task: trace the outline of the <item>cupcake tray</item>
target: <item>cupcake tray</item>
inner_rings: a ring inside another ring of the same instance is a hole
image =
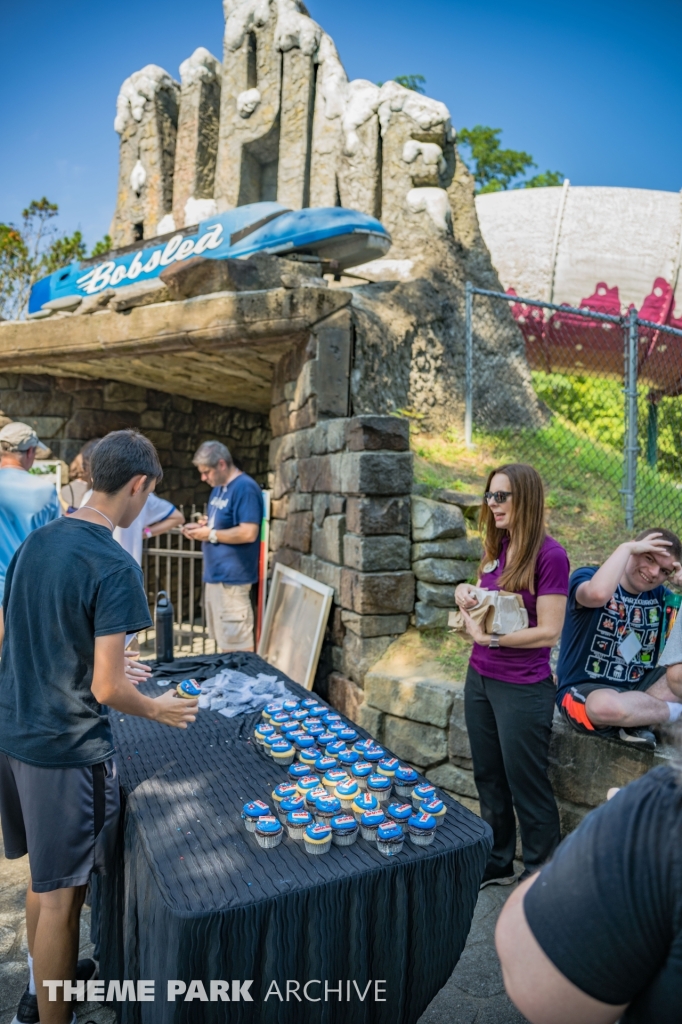
[[[252,739],[260,712],[227,719],[206,709],[188,730],[177,730],[114,712],[110,714],[125,805],[117,874],[95,879],[92,920],[102,920],[100,978],[155,978],[157,991],[165,992],[167,979],[205,979],[207,991],[211,979],[252,979],[253,1002],[224,1003],[178,1003],[171,1019],[165,998],[138,1007],[133,1003],[119,1004],[120,1024],[243,1022],[251,1024],[347,1024],[414,1024],[452,972],[465,943],[491,843],[490,830],[476,815],[447,797],[448,811],[429,847],[418,847],[406,840],[399,855],[388,859],[361,837],[350,847],[334,845],[323,857],[312,857],[286,834],[277,848],[262,850],[239,816],[245,801],[262,799],[274,810],[271,791],[288,776]],[[302,1005],[264,998],[272,979],[354,979],[362,989],[371,978],[385,981],[386,1001],[334,1002]],[[254,653],[182,658],[154,673],[163,679],[206,678],[224,666],[253,675],[272,669]],[[311,695],[278,672],[296,700]],[[139,688],[153,697],[160,692],[154,677]]]

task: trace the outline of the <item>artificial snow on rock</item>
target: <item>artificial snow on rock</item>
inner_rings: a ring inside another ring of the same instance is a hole
[[[215,200],[210,198],[198,199],[190,196],[185,205],[184,212],[185,218],[184,220],[185,226],[198,224],[205,220],[218,214],[217,205]]]
[[[158,223],[156,231],[156,235],[163,235],[175,231],[175,222],[172,214],[168,212]]]
[[[406,199],[407,205],[410,211],[415,213],[426,212],[436,227],[445,234],[451,230],[452,216],[447,192],[443,189],[435,187],[412,188],[407,194]]]
[[[150,64],[133,74],[123,82],[117,100],[117,112],[114,124],[115,131],[121,135],[131,118],[139,123],[142,119],[145,105],[147,101],[153,99],[156,92],[162,89],[177,90],[180,85],[162,68],[154,64]]]
[[[259,88],[253,88],[240,93],[237,97],[236,104],[239,115],[243,118],[247,118],[251,116],[260,104],[261,100],[261,94]]]
[[[216,58],[204,47],[198,47],[186,60],[181,63],[179,68],[182,86],[186,87],[200,81],[212,81],[220,77],[222,68],[220,61]]]
[[[342,124],[344,135],[344,153],[349,156],[355,155],[359,146],[358,129],[376,114],[379,102],[380,90],[377,85],[367,80],[352,80],[347,87],[345,107],[342,120]]]
[[[353,267],[352,274],[361,277],[366,277],[374,282],[403,281],[412,281],[412,273],[414,266],[413,260],[407,259],[390,259],[382,258]]]
[[[443,152],[440,146],[434,143],[423,142],[411,139],[404,144],[402,155],[402,159],[405,163],[410,164],[414,162],[420,155],[425,165],[430,166],[437,166],[440,172],[445,171],[445,161],[443,156]]]
[[[449,110],[443,103],[417,93],[404,87],[393,81],[388,81],[381,87],[380,94],[379,115],[383,132],[387,129],[392,113],[403,112],[417,123],[422,130],[427,131],[443,126],[449,134],[451,128]]]
[[[130,175],[130,185],[132,190],[136,193],[140,193],[146,181],[146,171],[139,157]]]
[[[226,20],[224,38],[225,47],[231,51],[235,51],[241,47],[248,32],[254,27],[261,27],[267,23],[270,12],[270,0],[223,0],[223,12]]]

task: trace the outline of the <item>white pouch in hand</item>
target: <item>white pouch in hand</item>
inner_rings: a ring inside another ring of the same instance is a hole
[[[504,591],[490,591],[483,588],[471,588],[478,600],[477,605],[468,610],[469,615],[489,634],[506,635],[529,627],[528,613],[520,595]],[[457,631],[467,631],[461,611],[458,609],[449,613],[448,622],[449,626]]]

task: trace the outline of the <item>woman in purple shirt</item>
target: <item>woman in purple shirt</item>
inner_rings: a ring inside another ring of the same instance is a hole
[[[474,643],[465,684],[465,714],[472,752],[474,776],[480,799],[481,814],[493,830],[494,844],[481,885],[513,883],[516,834],[514,810],[518,816],[523,850],[524,878],[543,867],[560,841],[558,812],[547,773],[549,747],[556,690],[550,668],[550,650],[560,637],[568,595],[569,563],[565,549],[545,533],[543,484],[539,475],[529,464],[507,464],[489,474],[480,520],[485,546],[478,586],[490,590],[504,590],[520,594],[528,613],[529,628],[505,635],[486,634],[466,612],[478,602],[469,584],[457,586],[455,597]]]

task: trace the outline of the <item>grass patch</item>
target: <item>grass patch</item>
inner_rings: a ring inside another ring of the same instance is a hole
[[[468,636],[453,632],[446,629],[425,631],[422,635],[424,647],[430,652],[437,663],[456,679],[463,680],[465,677],[471,651],[472,642]]]

